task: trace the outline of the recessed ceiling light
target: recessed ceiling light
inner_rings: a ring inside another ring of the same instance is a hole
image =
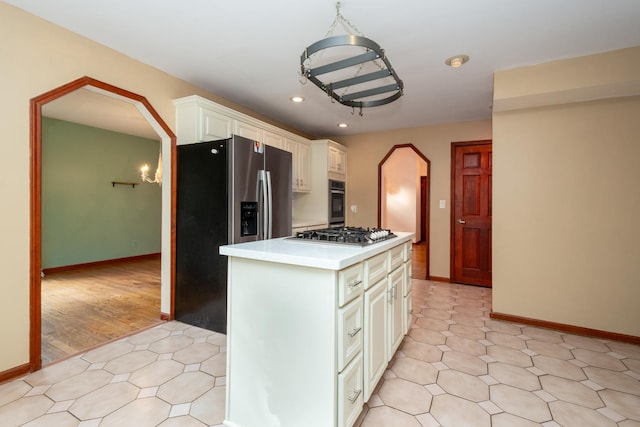
[[[341,128],[347,128],[348,126],[348,124],[346,123],[338,123],[338,125],[337,126]]]
[[[299,103],[304,102],[305,98],[300,96],[294,96],[290,97],[290,100],[295,103]]]
[[[455,68],[461,67],[464,64],[469,61],[469,56],[465,55],[456,55],[445,60],[445,64]]]

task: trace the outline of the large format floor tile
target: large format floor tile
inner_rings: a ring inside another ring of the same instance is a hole
[[[224,418],[225,372],[226,349],[226,336],[177,322],[169,322],[52,365],[18,380],[0,385],[0,426],[102,427],[113,426],[221,426]]]
[[[414,320],[409,333],[356,422],[356,427],[554,427],[585,426],[640,427],[640,346],[567,334],[561,332],[489,319],[491,307],[491,289],[418,280],[413,281]],[[20,379],[0,385],[0,426],[59,427],[151,426],[184,427],[221,426],[224,419],[226,376],[226,336],[177,322],[169,322],[50,366]]]
[[[356,423],[358,427],[378,426],[383,413],[391,421],[396,412],[383,409],[388,407],[400,411],[404,420],[411,414],[421,427],[475,427],[479,426],[512,427],[607,426],[640,427],[640,346],[567,334],[558,331],[490,319],[491,290],[478,287],[414,280],[414,325],[389,368],[406,381],[411,381],[424,387],[430,395],[423,398],[424,405],[430,402],[428,410],[421,414],[404,410],[402,405],[388,398],[380,403],[375,393]],[[385,374],[377,393],[383,390],[385,383],[392,380]],[[438,337],[446,337],[444,347]],[[421,403],[414,401],[415,408]]]

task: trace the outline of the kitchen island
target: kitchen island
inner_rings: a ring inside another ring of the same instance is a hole
[[[411,253],[413,233],[396,232],[394,238],[362,247],[331,243],[303,242],[287,238],[267,240],[220,247],[220,253],[229,256],[228,271],[228,311],[226,425],[232,427],[352,427],[410,326],[411,317]]]

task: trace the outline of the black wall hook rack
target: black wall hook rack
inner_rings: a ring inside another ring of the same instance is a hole
[[[131,182],[115,181],[111,181],[112,185],[112,187],[115,187],[117,185],[123,185],[132,186],[132,188],[135,188],[136,185],[140,185],[139,184],[138,182]]]

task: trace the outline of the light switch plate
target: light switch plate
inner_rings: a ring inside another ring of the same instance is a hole
[[[446,200],[439,200],[439,208],[443,209],[446,208]]]

